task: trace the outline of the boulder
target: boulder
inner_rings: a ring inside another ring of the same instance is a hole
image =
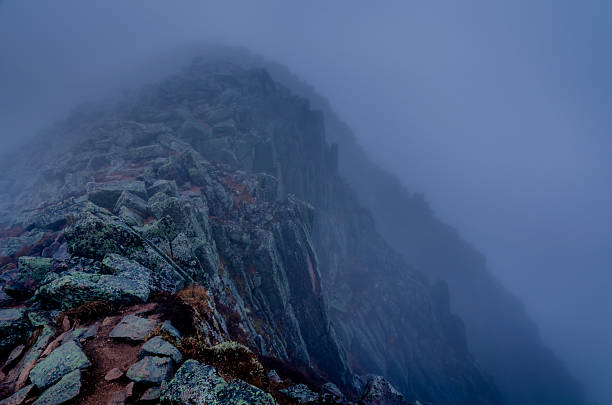
[[[126,374],[129,379],[137,383],[152,384],[160,384],[164,381],[169,380],[172,375],[172,359],[165,357],[147,356],[131,366],[128,370]]]
[[[147,356],[158,356],[167,357],[171,358],[174,362],[178,364],[182,361],[182,356],[180,352],[176,347],[162,339],[160,336],[155,336],[148,340],[142,347],[140,352],[138,356],[140,360],[141,359]]]
[[[87,183],[88,200],[101,207],[111,210],[113,209],[117,201],[123,192],[127,191],[143,199],[147,198],[146,188],[144,182],[140,181],[110,181],[112,182],[97,183],[93,182]]]
[[[304,384],[298,384],[279,391],[291,401],[300,404],[319,404],[319,395],[311,390]]]
[[[109,253],[115,253],[127,256],[132,253],[144,249],[145,243],[142,238],[115,217],[108,215],[108,213],[99,212],[92,208],[92,209],[79,215],[76,220],[72,225],[65,229],[64,234],[68,244],[68,249],[70,253],[78,256],[101,260]]]
[[[78,345],[73,341],[68,341],[57,348],[47,357],[38,363],[30,373],[30,379],[39,389],[44,389],[73,371],[82,369],[90,366],[91,364],[86,356]],[[78,373],[80,387],[80,372],[79,375]]]
[[[81,387],[81,373],[79,369],[76,369],[63,377],[54,385],[42,393],[38,399],[32,405],[58,405],[66,402],[74,398],[79,394]]]
[[[175,328],[169,320],[167,320],[162,323],[161,330],[167,333],[171,336],[173,337],[177,340],[181,340],[182,337],[180,332]]]
[[[159,192],[172,196],[176,197],[179,195],[178,188],[175,181],[171,180],[156,180],[153,184],[148,190],[149,195],[154,195]]]
[[[71,337],[75,340],[77,341],[86,340],[92,339],[96,337],[98,330],[98,326],[96,325],[92,325],[88,327],[78,328],[73,331],[72,332]]]
[[[103,301],[129,303],[146,302],[150,294],[149,277],[132,277],[128,275],[116,275],[95,274],[78,271],[71,271],[60,276],[39,288],[36,293],[36,297],[47,306],[60,307],[64,310],[70,309],[92,301]]]
[[[122,377],[123,376],[123,372],[118,368],[114,368],[105,374],[105,375],[104,379],[107,381],[113,381],[118,379]]]
[[[247,383],[239,379],[235,379],[220,392],[217,400],[219,404],[224,404],[231,405],[238,404],[261,405],[274,405],[276,403],[271,395],[254,386]]]
[[[134,341],[144,341],[157,325],[157,321],[150,319],[143,318],[133,315],[128,315],[121,320],[113,329],[110,333],[109,336],[113,338]]]
[[[114,206],[113,212],[118,213],[122,207],[130,209],[135,211],[143,216],[147,214],[147,202],[140,197],[127,191],[123,191]]]
[[[9,295],[18,298],[22,298],[31,296],[35,290],[45,278],[52,268],[52,258],[37,257],[21,256],[18,261],[18,269],[14,274],[7,282],[4,288]]]
[[[219,393],[225,388],[227,384],[223,378],[219,376],[215,368],[211,366],[204,365],[194,360],[187,360],[179,369],[169,383],[162,384],[160,402],[162,403],[191,405],[200,404],[215,403]]]
[[[30,334],[31,328],[27,317],[25,308],[11,308],[9,309],[0,309],[0,353],[6,353],[6,355],[18,344],[22,342]]]
[[[156,400],[160,397],[161,393],[160,387],[158,386],[153,386],[155,387],[148,388],[143,394],[140,398],[140,401],[152,401]]]
[[[370,375],[367,379],[366,385],[363,393],[361,397],[361,403],[369,405],[407,405],[407,402],[401,393],[394,388],[388,381],[381,376],[375,375]]]

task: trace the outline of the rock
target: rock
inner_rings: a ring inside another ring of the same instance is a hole
[[[52,258],[21,256],[18,261],[18,269],[14,276],[9,279],[4,287],[6,291],[10,296],[18,298],[25,298],[31,296],[50,271],[52,267]]]
[[[275,370],[271,370],[267,372],[267,375],[270,382],[274,384],[278,384],[282,382],[281,378]]]
[[[81,387],[81,373],[79,369],[76,369],[63,377],[54,385],[42,393],[38,399],[32,405],[58,405],[66,402],[74,398],[79,394]]]
[[[113,338],[134,341],[144,341],[146,338],[153,330],[156,327],[157,321],[150,319],[143,318],[133,315],[128,315],[121,320],[110,333],[109,336]]]
[[[29,377],[30,373],[44,349],[52,338],[55,333],[54,329],[46,325],[45,324],[38,338],[32,347],[27,351],[22,360],[20,368],[18,371],[18,377],[15,385],[15,389],[20,389],[25,386],[25,383]]]
[[[159,386],[155,386],[146,390],[143,394],[140,399],[140,401],[152,401],[156,400],[160,397],[161,393],[160,387]]]
[[[215,403],[219,393],[225,388],[227,384],[223,378],[219,376],[215,368],[211,366],[204,365],[194,360],[187,360],[179,369],[169,383],[162,384],[160,402],[172,404],[204,404]]]
[[[30,379],[38,388],[43,389],[47,387],[66,375],[73,372],[90,366],[91,364],[79,346],[74,341],[68,341],[57,348],[47,357],[37,364],[30,373]],[[80,380],[80,372],[78,375]]]
[[[112,212],[119,213],[121,208],[127,208],[134,211],[142,216],[146,216],[147,212],[147,202],[143,199],[127,191],[123,191],[116,203]]]
[[[361,397],[361,402],[370,405],[406,405],[407,402],[403,396],[385,379],[382,376],[372,375],[368,377],[364,391]]]
[[[160,384],[164,381],[168,380],[172,375],[172,359],[164,357],[147,356],[140,360],[129,368],[126,374],[128,378],[137,383],[154,384]]]
[[[126,390],[125,388],[126,395],[128,398],[132,397],[135,384],[134,382],[131,382],[126,385]]]
[[[182,361],[182,356],[180,352],[176,347],[162,339],[160,336],[155,336],[148,340],[143,346],[138,356],[140,360],[146,356],[158,356],[169,357],[177,364]]]
[[[336,385],[330,382],[324,384],[321,388],[321,402],[324,404],[342,404],[346,402],[344,395]]]
[[[104,378],[107,381],[113,381],[118,379],[122,377],[123,376],[123,372],[118,368],[114,368],[107,372]]]
[[[278,391],[287,397],[291,400],[299,404],[319,404],[319,395],[310,390],[305,384],[298,384]]]
[[[24,340],[30,333],[31,328],[27,317],[25,308],[12,308],[8,309],[0,309],[0,353],[7,353],[18,344]]]
[[[107,403],[107,405],[124,405],[127,398],[126,392],[124,391],[117,391],[112,393]]]
[[[7,369],[13,366],[18,360],[23,353],[25,349],[25,345],[21,344],[20,344],[13,349],[6,360],[3,369]]]
[[[79,328],[72,331],[72,338],[78,341],[92,339],[96,337],[98,330],[98,326],[96,325],[92,325],[88,327]]]
[[[110,181],[112,182],[96,183],[93,182],[87,183],[88,199],[95,204],[106,209],[112,210],[121,195],[125,190],[143,199],[147,199],[147,194],[145,184],[140,181]]]
[[[173,337],[178,341],[180,341],[182,337],[180,333],[172,324],[169,320],[167,320],[162,323],[161,330],[165,332],[166,332]]]
[[[59,306],[64,310],[76,307],[92,301],[102,301],[128,303],[146,302],[150,293],[148,277],[137,278],[130,275],[116,275],[95,274],[78,271],[71,271],[41,286],[36,293],[36,298],[48,306]]]
[[[172,196],[176,197],[179,195],[177,186],[175,181],[165,180],[156,180],[153,184],[148,190],[149,195],[154,195],[159,192]]]
[[[239,379],[235,379],[220,392],[218,396],[218,403],[230,405],[238,404],[261,405],[272,405],[276,404],[273,398],[270,394]]]
[[[0,405],[21,405],[26,399],[32,390],[35,385],[31,384],[14,393],[13,395],[5,399],[0,401]]]
[[[49,325],[56,325],[56,322],[61,313],[59,312],[61,311],[53,310],[48,311],[45,310],[35,311],[28,312],[28,318],[33,327],[37,327]]]
[[[104,273],[133,279],[141,279],[144,283],[149,284],[150,272],[148,269],[137,262],[116,254],[111,253],[106,255],[102,262],[102,270]]]
[[[127,226],[115,218],[103,213],[97,212],[93,210],[81,213],[78,217],[75,223],[64,230],[64,235],[68,244],[68,250],[73,254],[78,256],[101,260],[109,253],[114,253],[126,255],[143,249],[145,245],[144,241]]]

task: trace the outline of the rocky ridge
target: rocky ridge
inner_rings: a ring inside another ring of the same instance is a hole
[[[404,403],[403,396],[384,379],[366,376],[369,372],[389,375],[409,397],[441,403],[499,403],[496,392],[467,352],[460,320],[451,314],[444,284],[431,285],[425,277],[412,269],[378,236],[368,212],[361,208],[337,172],[338,149],[326,143],[322,115],[273,81],[263,69],[243,69],[231,64],[196,61],[181,73],[116,104],[82,107],[7,165],[0,181],[4,191],[0,197],[0,259],[1,273],[0,347],[7,353],[3,386],[7,402],[61,403],[77,397],[80,403],[95,403],[103,393],[110,404],[143,400],[170,403],[220,402],[279,403]],[[92,385],[98,389],[81,389],[84,378]],[[57,358],[71,357],[58,368]],[[111,384],[117,391],[100,390]]]

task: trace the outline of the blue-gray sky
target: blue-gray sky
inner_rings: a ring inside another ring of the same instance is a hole
[[[130,82],[125,78],[155,76],[156,67],[141,69],[148,59],[187,42],[206,40],[242,45],[284,64],[326,96],[377,162],[398,175],[411,190],[423,191],[440,217],[454,226],[487,257],[491,269],[522,301],[541,329],[543,339],[557,351],[600,404],[612,403],[612,321],[612,190],[612,116],[608,111],[612,103],[612,3],[605,1],[528,0],[412,1],[364,2],[208,1],[52,1],[44,2],[8,0],[0,4],[0,147],[9,148],[68,112],[78,102],[105,96]]]

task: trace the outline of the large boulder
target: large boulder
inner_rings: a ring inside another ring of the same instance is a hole
[[[144,182],[138,181],[110,181],[112,182],[97,183],[93,182],[87,183],[88,197],[90,201],[99,206],[107,209],[112,210],[120,196],[125,190],[143,199],[147,198],[146,188]]]
[[[38,388],[43,389],[49,386],[66,375],[74,371],[89,367],[91,364],[86,356],[78,345],[74,341],[70,340],[57,348],[47,357],[35,366],[30,373],[30,379]]]
[[[319,404],[319,395],[311,390],[304,384],[299,384],[288,387],[279,391],[288,398],[292,403],[303,404]]]
[[[58,306],[65,310],[93,301],[100,301],[130,303],[146,302],[150,292],[148,276],[140,278],[127,275],[115,275],[95,274],[78,271],[72,271],[62,275],[43,285],[36,291],[36,297],[47,306]]]

